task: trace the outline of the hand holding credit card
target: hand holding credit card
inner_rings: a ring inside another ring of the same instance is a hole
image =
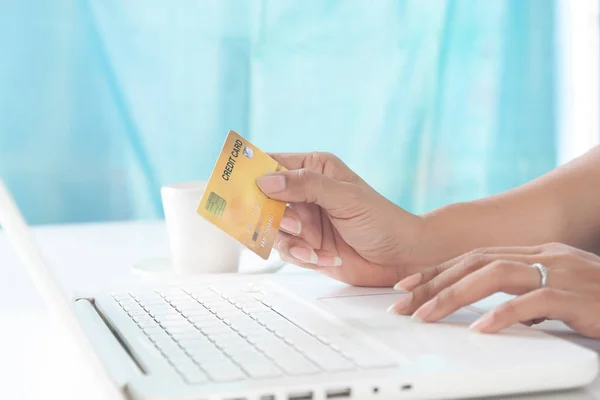
[[[201,215],[258,255],[264,259],[269,257],[279,227],[286,208],[286,203],[270,199],[263,194],[256,185],[256,179],[269,173],[286,170],[283,166],[253,145],[234,131],[229,131],[225,142],[207,185],[197,211]]]

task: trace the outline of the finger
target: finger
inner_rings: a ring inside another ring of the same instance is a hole
[[[484,248],[479,249],[474,252],[481,254],[513,254],[530,255],[534,255],[542,253],[545,249],[544,245],[537,245],[533,246],[504,246]]]
[[[292,170],[305,168],[305,163],[308,157],[312,153],[267,153],[268,155],[286,168]]]
[[[598,257],[596,254],[579,249],[562,243],[548,243],[542,246],[545,253],[556,255],[576,255],[580,257],[589,261],[596,262],[598,261]]]
[[[341,160],[333,154],[322,152],[312,152],[308,153],[269,153],[269,155],[286,168],[291,170],[306,169],[318,172],[322,174],[330,177],[338,181],[351,182],[360,185],[366,185],[366,183],[357,175]]]
[[[277,172],[262,177],[257,180],[257,184],[263,193],[273,199],[290,203],[314,203],[328,210],[330,214],[335,217],[335,210],[343,209],[349,198],[356,197],[358,186],[348,183],[336,181],[317,172],[305,169]]]
[[[523,324],[527,326],[531,326],[539,324],[547,320],[544,318],[536,318],[536,319],[520,322]]]
[[[299,218],[301,225],[301,232],[296,235],[306,240],[313,248],[318,249],[325,248],[323,245],[323,236],[324,230],[323,221],[321,214],[321,209],[317,204],[299,203],[292,203],[294,204],[289,204],[288,209],[293,210]]]
[[[312,268],[316,267],[316,262],[318,261],[318,257],[312,246],[303,239],[281,231],[279,231],[276,236],[275,247],[283,260],[307,268]],[[290,254],[290,249],[294,248],[294,255]]]
[[[592,308],[598,308],[596,304],[591,304],[590,300],[579,294],[557,289],[546,288],[537,290],[511,300],[499,306],[495,309],[485,314],[471,325],[472,330],[484,333],[490,333],[499,331],[521,321],[532,320],[543,318],[562,320],[577,331],[587,336],[600,337],[600,330],[597,324],[589,322],[597,311]]]
[[[293,208],[287,207],[281,221],[279,229],[287,233],[297,236],[302,233],[302,224],[301,219],[297,212]]]
[[[396,284],[394,288],[398,290],[410,291],[420,284],[426,283],[442,273],[460,263],[471,265],[478,263],[485,255],[505,255],[509,254],[514,255],[536,255],[544,252],[544,246],[525,246],[511,247],[494,247],[477,249],[460,255],[454,258],[437,265],[427,268],[420,272],[405,278]]]
[[[498,292],[503,292],[513,294],[521,294],[538,288],[539,275],[536,270],[523,263],[511,261],[495,261],[458,281],[457,283],[446,288],[418,309],[413,315],[414,320],[429,322],[436,321],[465,306]]]
[[[516,262],[522,264],[530,264],[532,260],[529,255],[510,254],[495,254],[473,253],[467,257],[463,257],[454,264],[448,267],[429,280],[422,280],[416,286],[412,288],[413,295],[410,302],[402,310],[398,309],[397,312],[404,314],[408,314],[412,313],[443,290],[458,282],[465,277],[497,261],[501,261]],[[534,270],[529,273],[534,274],[538,272]],[[538,286],[532,286],[530,290],[537,288]],[[539,272],[538,274],[538,284],[539,286]]]
[[[338,267],[342,265],[342,259],[334,252],[326,250],[312,248],[306,240],[280,231],[277,235],[276,244],[276,248],[280,254],[281,258],[285,261],[307,268],[313,269],[317,267]]]

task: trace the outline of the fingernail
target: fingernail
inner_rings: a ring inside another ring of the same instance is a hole
[[[427,317],[433,312],[437,304],[437,298],[433,298],[420,307],[411,317],[412,320],[419,322],[424,322]]]
[[[420,283],[422,279],[422,275],[421,273],[417,273],[407,277],[397,283],[393,288],[394,290],[403,291],[410,291]]]
[[[393,304],[387,309],[387,312],[395,314],[398,314],[408,306],[412,300],[414,296],[412,292],[410,292],[403,296],[402,296]]]
[[[294,258],[300,261],[305,263],[316,264],[318,261],[318,257],[314,250],[309,250],[305,248],[297,247],[293,247],[289,249],[289,254]]]
[[[271,194],[280,192],[284,190],[286,186],[286,181],[284,175],[278,175],[272,174],[274,175],[268,175],[258,178],[256,182],[261,191],[267,194]]]
[[[482,332],[491,326],[493,322],[493,317],[492,313],[486,313],[481,317],[470,325],[469,329],[476,332]]]
[[[340,257],[334,256],[336,257],[319,257],[318,260],[318,265],[322,267],[338,267],[342,265],[342,260]]]
[[[297,219],[292,217],[286,216],[284,216],[281,221],[280,227],[284,230],[292,234],[297,235],[301,233],[301,222]]]

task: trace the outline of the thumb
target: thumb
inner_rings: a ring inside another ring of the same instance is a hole
[[[349,183],[336,181],[315,171],[306,169],[300,169],[273,173],[257,179],[257,185],[264,194],[273,199],[290,203],[314,203],[325,209],[330,210],[338,208],[347,201],[350,194],[354,193],[355,185]]]

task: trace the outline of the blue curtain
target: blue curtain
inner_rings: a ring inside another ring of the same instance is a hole
[[[544,0],[365,1],[361,0],[210,0],[202,1],[114,0],[3,0],[0,4],[0,175],[12,190],[30,222],[47,223],[149,218],[161,216],[159,185],[175,181],[207,179],[228,129],[234,129],[267,151],[330,151],[340,156],[378,190],[409,211],[422,212],[449,202],[468,200],[505,190],[539,176],[556,165],[554,3]]]

